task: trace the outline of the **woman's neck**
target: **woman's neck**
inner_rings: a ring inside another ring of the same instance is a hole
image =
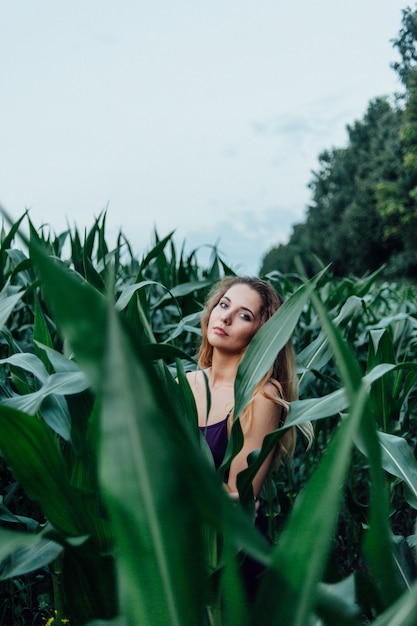
[[[241,356],[233,357],[214,351],[212,359],[212,365],[210,369],[209,376],[210,386],[213,388],[217,386],[234,386],[236,375],[240,359]]]

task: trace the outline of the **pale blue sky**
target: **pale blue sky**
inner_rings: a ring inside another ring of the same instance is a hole
[[[397,36],[406,2],[395,0],[298,0],[156,0],[149,2],[94,0],[0,0],[0,201],[16,220],[27,207],[36,226],[48,222],[56,233],[75,223],[82,232],[107,205],[108,239],[114,241],[121,227],[138,256],[150,248],[154,226],[162,237],[175,228],[178,243],[187,240],[187,247],[218,243],[228,262],[239,271],[255,273],[266,250],[289,237],[292,224],[303,219],[310,195],[307,186],[321,150],[346,143],[346,125],[363,116],[370,99],[401,89],[390,63],[398,58],[390,40]]]

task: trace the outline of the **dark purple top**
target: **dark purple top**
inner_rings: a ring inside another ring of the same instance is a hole
[[[229,414],[224,420],[205,426],[199,426],[199,430],[203,434],[210,449],[213,457],[216,469],[220,466],[223,460],[228,441],[228,422]]]

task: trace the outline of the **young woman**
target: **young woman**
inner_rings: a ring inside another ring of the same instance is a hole
[[[234,396],[234,383],[239,363],[249,343],[258,330],[278,309],[283,302],[270,284],[257,278],[232,276],[222,279],[214,288],[208,298],[201,322],[202,338],[199,354],[199,364],[202,369],[188,373],[188,379],[196,401],[199,426],[211,450],[216,467],[220,466],[225,452],[233,418]],[[257,386],[249,404],[240,417],[244,438],[243,447],[233,460],[225,477],[225,481],[232,497],[237,498],[236,476],[247,467],[247,457],[253,451],[261,447],[264,437],[284,424],[290,402],[297,397],[297,380],[292,342],[288,342],[277,356],[274,364]],[[255,499],[259,494],[275,453],[273,451],[265,461],[252,481]],[[279,441],[277,452],[290,456],[293,452],[295,444],[295,429],[291,427]],[[206,375],[210,392],[210,405],[208,409]]]

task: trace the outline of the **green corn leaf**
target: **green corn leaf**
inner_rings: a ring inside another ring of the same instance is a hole
[[[118,563],[123,608],[131,624],[146,622],[157,606],[160,623],[194,624],[203,607],[204,593],[203,558],[199,535],[201,524],[208,524],[229,535],[233,545],[246,550],[264,562],[268,560],[268,550],[246,516],[232,504],[204,459],[196,438],[190,433],[185,421],[179,419],[176,413],[177,398],[165,397],[144,352],[134,355],[112,307],[108,308],[101,295],[61,265],[43,255],[39,249],[33,249],[32,256],[62,331],[77,358],[102,396],[102,423],[99,448],[100,474],[120,556]],[[184,557],[189,565],[184,569]]]
[[[306,389],[311,378],[311,370],[321,371],[330,360],[332,355],[332,351],[330,347],[326,333],[322,331],[315,340],[305,347],[297,356],[297,363],[301,365],[303,370],[299,383],[301,394]],[[350,296],[343,305],[339,313],[333,320],[334,326],[341,326],[346,324],[362,307],[361,300],[355,296]]]
[[[6,324],[8,319],[16,305],[22,298],[25,292],[21,291],[12,295],[7,295],[7,285],[0,293],[0,331]]]
[[[12,224],[10,229],[6,236],[2,239],[0,247],[0,275],[2,278],[5,274],[5,265],[7,261],[7,254],[19,229],[22,222],[27,215],[26,211],[14,224]],[[2,208],[0,204],[0,211],[2,211]]]
[[[116,303],[116,309],[120,311],[124,310],[129,303],[133,295],[138,291],[149,285],[154,285],[161,286],[161,284],[156,281],[150,280],[146,280],[122,288]]]
[[[69,442],[71,439],[71,432],[72,428],[71,419],[66,398],[60,395],[54,394],[49,394],[43,398],[39,410],[39,414],[47,425],[65,441]]]
[[[59,394],[60,395],[67,395],[79,393],[88,388],[89,384],[84,373],[80,371],[70,372],[51,374],[39,390],[35,392],[21,396],[17,395],[10,398],[3,399],[2,403],[8,406],[12,406],[31,415],[35,415],[45,398],[51,395]]]
[[[153,259],[158,257],[164,249],[167,243],[172,237],[175,231],[170,232],[163,240],[159,241],[149,253],[145,256],[141,262],[140,266],[139,275],[140,275]]]
[[[168,341],[170,342],[181,335],[184,332],[189,332],[201,336],[201,330],[198,324],[199,324],[201,313],[199,312],[187,316],[180,320],[178,324],[168,324],[161,327],[161,332],[171,332]]]
[[[315,398],[292,402],[286,421],[285,427],[267,435],[264,439],[261,449],[253,453],[249,467],[240,474],[238,479],[239,489],[242,499],[248,496],[253,479],[265,459],[277,444],[280,438],[288,428],[309,421],[315,421],[341,413],[349,407],[349,401],[346,391],[342,388],[321,398]],[[410,461],[410,473],[407,473],[406,466],[401,460],[395,449],[389,450],[389,444],[381,447],[386,452],[383,457],[384,469],[399,477],[410,486],[410,491],[412,495],[416,487],[416,475],[412,468],[417,467],[417,463],[407,456],[407,460]],[[389,364],[379,364],[363,378],[364,385],[368,388],[370,384],[397,367]],[[404,455],[404,448],[403,444],[396,444],[401,446]],[[404,440],[396,437],[401,441],[408,447]],[[395,454],[395,461],[389,461]]]
[[[394,550],[389,520],[389,510],[385,478],[383,470],[383,457],[379,435],[376,429],[376,424],[371,405],[369,416],[361,423],[361,431],[355,441],[357,447],[364,449],[370,468],[371,484],[368,526],[364,536],[363,548],[366,559],[375,579],[381,598],[382,606],[387,607],[398,598],[404,587],[394,559]]]
[[[414,626],[417,622],[417,582],[415,582],[410,589],[406,592],[385,611],[372,622],[373,626]]]
[[[154,623],[197,624],[201,603],[195,601],[201,595],[203,581],[198,575],[198,565],[194,559],[203,557],[198,544],[198,521],[189,517],[190,511],[182,502],[181,496],[185,483],[182,464],[178,461],[158,406],[154,399],[152,387],[144,370],[130,355],[115,319],[111,322],[109,342],[104,374],[100,472],[104,491],[114,525],[119,548],[119,573],[122,604],[131,624],[147,622],[153,614]],[[185,555],[190,564],[190,570],[180,567]],[[139,552],[133,551],[133,545],[137,545]],[[177,533],[180,527],[184,533]]]
[[[391,532],[389,525],[389,513],[385,485],[385,477],[383,471],[381,449],[377,433],[373,402],[369,401],[367,418],[361,420],[359,431],[354,436],[356,442],[360,441],[364,448],[370,464],[371,486],[370,492],[369,525],[365,534],[364,549],[368,563],[376,579],[383,605],[395,600],[401,592],[401,585],[394,562]],[[341,337],[338,329],[334,327],[318,297],[313,291],[311,298],[322,322],[323,328],[328,335],[342,379],[349,397],[351,407],[353,408],[358,390],[363,386],[361,371],[358,363],[348,345]]]
[[[290,338],[311,292],[323,273],[321,273],[299,288],[258,331],[250,343],[239,365],[235,383],[235,420],[248,403],[256,385],[271,366],[279,352]]]
[[[47,355],[48,361],[52,366],[56,373],[80,373],[80,368],[77,363],[73,360],[65,356],[61,353],[49,346],[45,345],[40,342],[35,340],[35,345]]]
[[[213,284],[213,280],[201,280],[197,281],[182,283],[177,285],[168,290],[168,292],[158,301],[157,307],[167,300],[174,298],[182,297],[199,290],[205,289]]]
[[[249,615],[247,602],[242,583],[239,570],[239,562],[234,553],[233,547],[226,541],[224,546],[225,560],[225,566],[221,581],[222,593],[218,608],[220,614],[221,626],[247,626]]]
[[[32,532],[36,532],[39,530],[40,526],[39,522],[34,519],[12,513],[4,503],[4,499],[3,496],[0,496],[0,520],[10,523],[17,524],[25,525],[27,530]]]
[[[48,539],[43,536],[0,529],[0,580],[17,577],[32,572],[49,564],[63,551],[63,547],[54,541]]]
[[[104,619],[114,618],[118,612],[117,589],[117,582],[115,574],[114,560],[111,554],[98,552],[90,549],[87,543],[78,547],[66,546],[61,558],[62,562],[62,578],[65,595],[65,605],[68,609],[71,624],[83,626],[93,618],[98,617]]]
[[[143,348],[146,350],[150,358],[155,359],[183,359],[188,362],[196,365],[196,362],[190,356],[190,355],[179,348],[170,344],[164,343],[151,343],[149,344],[144,344]]]
[[[407,500],[414,508],[417,508],[417,461],[411,447],[405,439],[388,433],[379,432],[378,434],[381,445],[383,466],[386,471],[402,480],[406,486]]]
[[[158,436],[159,427],[169,418],[161,415],[145,372],[132,356],[116,320],[112,320],[110,337],[106,331],[106,306],[101,296],[81,281],[41,254],[38,250],[33,250],[33,255],[47,285],[53,308],[76,355],[85,366],[97,388],[103,392],[102,411],[103,421],[100,450],[102,480],[120,551],[119,575],[121,580],[122,602],[131,624],[140,623],[156,610],[161,619],[154,623],[196,624],[196,613],[189,608],[194,606],[197,614],[203,604],[195,601],[203,593],[203,581],[197,576],[198,567],[183,568],[183,558],[202,560],[198,544],[190,546],[190,537],[198,538],[198,522],[184,532],[189,525],[190,508],[181,504],[181,495],[186,493],[184,478],[178,468],[179,457],[172,449],[172,439],[164,437],[164,428]],[[90,306],[80,306],[85,300]]]
[[[46,517],[57,530],[73,535],[82,534],[83,530],[83,520],[80,514],[80,504],[79,497],[68,481],[67,470],[58,443],[47,426],[40,420],[5,406],[0,406],[0,447],[4,456],[17,478],[31,498],[39,502]]]
[[[310,292],[324,272],[322,272],[298,289],[258,331],[250,343],[239,365],[235,382],[235,400],[234,419],[236,423],[238,417],[251,398],[254,388],[271,366],[280,350],[290,338],[300,315],[308,299]],[[243,444],[243,438],[240,431],[240,427],[233,425],[224,459],[218,473],[223,473]]]
[[[336,415],[345,410],[349,405],[349,399],[348,394],[345,388],[341,388],[325,396],[318,398],[307,398],[303,400],[298,400],[291,403],[286,422],[286,426],[299,424],[308,421],[314,421],[326,417]],[[381,364],[374,367],[363,379],[364,383],[369,386],[386,374],[403,366],[396,366],[392,364]]]
[[[19,367],[32,373],[42,384],[38,391],[3,398],[2,403],[6,406],[10,406],[33,416],[39,412],[47,424],[66,441],[70,440],[71,425],[69,412],[66,401],[62,396],[66,396],[80,393],[87,389],[89,384],[84,374],[74,362],[68,359],[51,348],[38,344],[39,351],[48,355],[46,359],[47,365],[51,365],[56,369],[60,369],[57,373],[49,375],[41,359],[31,353],[16,353],[7,358],[0,361],[0,363],[7,363],[15,367]]]
[[[399,417],[396,413],[396,408],[392,393],[394,380],[392,375],[383,378],[374,385],[371,392],[379,424],[384,432],[392,432],[395,427],[395,422]],[[369,369],[380,363],[396,363],[394,350],[391,336],[386,329],[370,330],[370,338],[368,352],[368,369]]]
[[[340,496],[340,487],[343,483],[350,459],[352,441],[363,423],[369,422],[362,435],[370,449],[376,435],[375,426],[364,417],[369,409],[367,388],[363,383],[359,367],[348,347],[330,321],[318,299],[313,296],[345,384],[351,408],[348,418],[342,421],[327,451],[315,472],[299,497],[273,556],[273,565],[265,579],[254,613],[254,624],[279,624],[304,625],[308,620],[313,609],[317,587],[322,575],[337,515]],[[376,484],[373,488],[373,511],[371,539],[373,543],[368,550],[377,576],[382,578],[382,588],[387,592],[387,579],[391,578],[393,586],[387,597],[391,598],[398,593],[398,586],[393,583],[396,579],[387,526],[387,511],[383,505],[376,505],[375,500],[380,497],[384,503],[384,492],[378,471],[378,459],[373,455],[372,460],[373,477]],[[378,563],[372,549],[377,536],[382,554]],[[283,598],[273,601],[274,595],[273,590],[279,588]],[[375,512],[386,516],[379,525],[375,517]],[[381,550],[381,540],[387,541]],[[387,569],[381,572],[383,566]]]
[[[362,386],[355,395],[355,399],[348,417],[342,422],[318,466],[303,491],[299,494],[292,513],[282,533],[278,546],[274,549],[271,566],[267,571],[254,608],[252,624],[259,626],[286,624],[293,626],[303,626],[307,624],[313,610],[318,586],[324,570],[337,517],[341,494],[341,490],[349,465],[353,438],[366,411],[367,397],[366,389]]]
[[[86,280],[97,289],[100,291],[105,291],[105,285],[103,279],[93,265],[93,264],[87,253],[85,247],[84,249],[83,261],[85,276]]]
[[[176,358],[176,364],[177,374],[179,385],[179,396],[182,400],[182,405],[184,408],[184,417],[189,421],[192,426],[193,424],[196,435],[198,434],[198,430],[194,427],[198,424],[198,417],[195,399],[190,387],[183,365],[179,358]]]
[[[86,235],[84,239],[83,252],[84,257],[86,256],[92,260],[93,254],[94,244],[99,227],[100,216],[98,216],[90,230]]]
[[[97,364],[102,362],[105,342],[105,336],[97,329],[106,329],[106,309],[104,296],[92,287],[76,273],[68,270],[64,265],[54,259],[48,258],[44,251],[37,245],[32,245],[30,249],[31,257],[52,301],[52,307],[59,323],[65,322],[65,334],[75,355],[81,355],[83,363],[82,364],[91,382],[95,388],[100,388],[101,378],[101,373]],[[90,324],[90,319],[96,320],[94,324]],[[96,330],[92,331],[92,325]]]
[[[31,273],[32,267],[30,261],[21,250],[15,249],[9,249],[7,252],[10,264],[13,269],[10,275],[10,280],[18,282],[30,291],[33,285],[33,277]]]
[[[407,540],[402,535],[392,535],[393,543],[393,548],[394,559],[398,574],[404,588],[410,588],[416,577],[416,565],[414,556],[412,550],[408,544]]]
[[[42,308],[39,302],[39,298],[35,295],[35,307],[33,333],[34,349],[36,355],[42,360],[49,373],[51,373],[50,369],[50,365],[45,355],[45,352],[39,349],[39,345],[45,345],[52,348],[52,341]]]
[[[355,585],[355,576],[352,574],[336,583],[321,583],[319,587],[316,606],[315,610],[316,614],[322,618],[325,624],[337,624],[337,626],[360,626],[359,616],[360,612],[357,600]]]
[[[122,616],[115,617],[114,619],[95,619],[91,621],[87,622],[89,623],[84,626],[127,626],[126,618],[122,615]]]
[[[0,360],[0,364],[7,363],[14,366],[19,367],[33,374],[41,383],[45,383],[48,378],[48,372],[40,358],[34,354],[28,353],[16,353],[8,357]]]

